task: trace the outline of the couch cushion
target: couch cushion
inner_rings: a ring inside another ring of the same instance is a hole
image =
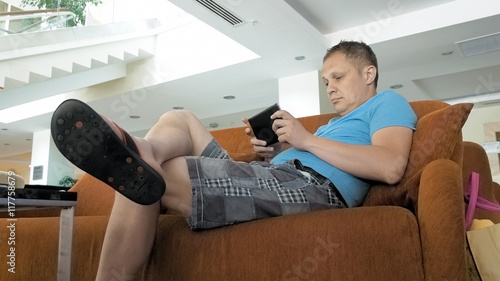
[[[263,219],[215,229],[195,232],[191,231],[182,217],[164,215],[159,218],[156,240],[142,280],[202,280],[206,281],[263,280],[365,280],[424,280],[422,249],[416,216],[404,208],[389,206],[328,210]]]
[[[461,161],[461,150],[457,150],[457,146],[461,148],[461,141],[462,139],[461,130],[473,106],[471,103],[466,103],[447,106],[437,110],[433,110],[438,106],[444,103],[436,101],[427,101],[418,103],[410,103],[416,112],[418,119],[410,152],[409,161],[403,178],[399,184],[391,186],[383,184],[377,184],[372,187],[365,200],[364,205],[395,205],[409,207],[416,202],[420,177],[423,168],[431,162],[437,159],[450,159],[458,162]],[[425,114],[422,103],[429,103],[428,109],[430,113]],[[456,154],[460,154],[457,158]]]

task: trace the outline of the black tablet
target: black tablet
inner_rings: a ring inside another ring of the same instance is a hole
[[[268,146],[277,142],[278,142],[278,137],[272,129],[272,127],[274,120],[270,118],[272,114],[281,109],[278,104],[274,104],[261,112],[253,116],[248,119],[250,125],[256,138],[262,140],[266,141],[267,145]]]

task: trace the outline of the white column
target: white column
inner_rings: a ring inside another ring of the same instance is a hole
[[[74,177],[75,170],[75,166],[66,159],[58,150],[52,140],[50,130],[42,130],[44,131],[35,132],[33,136],[32,156],[31,160],[29,184],[36,185],[59,185],[59,181],[65,176],[69,176]]]
[[[334,111],[326,95],[326,87],[323,82],[319,71],[313,71],[307,73],[286,77],[279,79],[279,103],[281,108],[288,111],[296,118],[315,115]]]

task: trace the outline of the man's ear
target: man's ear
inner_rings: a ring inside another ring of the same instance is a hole
[[[374,83],[377,73],[377,69],[375,66],[371,65],[367,66],[366,66],[364,70],[366,84],[368,85]]]

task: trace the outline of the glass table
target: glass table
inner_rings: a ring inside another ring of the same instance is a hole
[[[28,210],[50,208],[57,208],[61,209],[60,216],[59,243],[58,258],[57,281],[70,280],[71,276],[71,268],[72,246],[73,229],[74,207],[77,201],[77,192],[69,192],[60,187],[50,186],[31,186],[27,185],[24,189],[16,189],[11,185],[0,185],[0,212],[8,213],[6,219],[9,226],[10,236],[15,238],[15,227],[18,217],[22,219],[22,210]],[[15,255],[11,259],[15,268]],[[15,245],[11,246],[15,249]]]

